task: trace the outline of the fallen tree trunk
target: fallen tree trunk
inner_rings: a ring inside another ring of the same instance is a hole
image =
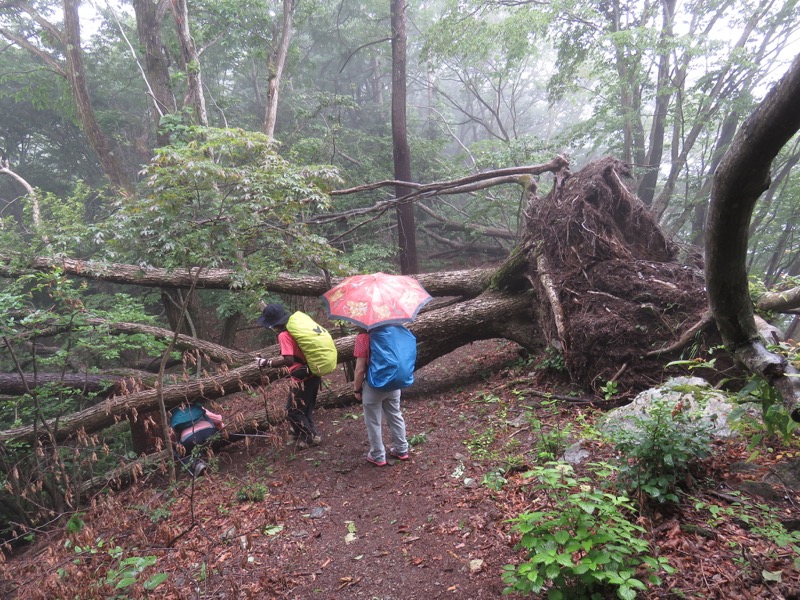
[[[781,312],[786,313],[794,311],[800,307],[800,287],[795,287],[784,291],[767,293],[758,298],[755,305],[756,309],[762,311]]]
[[[531,185],[526,214],[526,237],[501,267],[490,272],[483,270],[425,274],[418,277],[432,294],[459,295],[459,301],[423,312],[409,328],[418,336],[418,367],[474,340],[503,337],[534,351],[548,345],[560,352],[572,381],[587,390],[598,390],[610,380],[630,394],[662,380],[664,363],[679,356],[686,343],[702,345],[702,340],[681,337],[685,331],[703,322],[708,309],[703,271],[677,261],[677,246],[664,235],[644,205],[629,189],[633,182],[628,165],[609,158],[592,163],[574,175],[565,170],[557,172],[553,187],[545,198],[536,197],[536,187]],[[56,440],[67,439],[81,431],[94,432],[121,419],[154,409],[157,402],[155,391],[147,390],[118,395],[97,407],[59,419]],[[246,355],[229,356],[230,364],[245,361],[239,368],[164,388],[166,408],[198,398],[210,399],[261,384],[261,375]],[[271,291],[318,295],[328,287],[321,277],[279,277],[263,286]],[[147,272],[152,285],[164,286],[166,277],[174,286],[189,282],[187,276],[153,270]],[[33,427],[0,432],[0,441],[33,439]],[[342,363],[352,357],[353,337],[336,341]],[[208,272],[206,276],[219,275],[216,285],[229,284],[232,275]],[[75,274],[86,276],[86,265],[72,264]],[[135,271],[128,272],[127,281],[141,282]],[[462,297],[484,290],[468,300]],[[275,348],[264,354],[274,356]]]
[[[410,327],[419,340],[417,364],[418,368],[455,349],[472,341],[501,337],[513,340],[530,348],[540,347],[543,341],[537,332],[529,300],[521,295],[489,291],[476,298],[421,315]],[[127,418],[136,419],[138,415],[155,409],[158,405],[158,394],[156,390],[140,390],[116,395],[93,407],[47,422],[56,441],[61,442],[83,433],[90,434]],[[252,359],[248,364],[233,370],[175,385],[164,385],[163,398],[167,410],[186,402],[216,399],[231,393],[250,390],[261,383],[263,375],[273,380],[280,375],[278,370],[260,370]],[[0,443],[12,441],[33,441],[36,435],[45,435],[43,429],[25,426],[0,432]],[[352,359],[355,335],[336,340],[340,363]],[[276,345],[263,353],[273,357],[278,351]]]
[[[240,365],[252,361],[253,354],[229,348],[198,338],[180,334],[176,337],[172,330],[134,323],[112,322],[99,319],[87,319],[88,323],[106,327],[113,333],[138,334],[144,334],[152,336],[157,339],[170,341],[175,337],[175,348],[182,350],[188,350],[201,353],[210,360],[228,365]]]
[[[190,289],[195,281],[197,289],[235,289],[240,286],[241,274],[231,269],[201,269],[175,270],[156,268],[142,268],[134,265],[63,258],[36,257],[28,262],[24,270],[12,265],[10,260],[0,257],[0,277],[16,278],[30,271],[48,271],[57,268],[69,275],[112,283],[150,287],[177,288]],[[419,274],[415,276],[432,296],[452,296],[475,297],[486,288],[486,280],[492,274],[492,269],[473,269],[467,270]],[[279,274],[267,280],[259,281],[258,288],[275,293],[302,296],[320,296],[329,289],[326,279],[321,277]],[[331,286],[341,281],[344,277],[331,277]]]
[[[115,387],[120,379],[120,375],[103,375],[72,373],[63,374],[53,373],[26,373],[24,379],[21,375],[14,373],[0,373],[0,394],[19,395],[31,392],[40,386],[56,384],[62,387],[78,390],[84,393],[94,393],[106,391]]]

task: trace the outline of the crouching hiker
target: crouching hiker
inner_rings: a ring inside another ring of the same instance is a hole
[[[198,455],[207,453],[208,445],[210,441],[224,425],[222,416],[206,409],[199,404],[194,403],[187,406],[177,407],[171,411],[170,422],[170,434],[172,439],[174,456],[186,469],[194,477],[198,477],[204,473],[207,468],[206,463]]]
[[[266,306],[256,322],[263,327],[273,329],[277,334],[281,356],[267,359],[263,358],[256,359],[260,368],[287,368],[293,384],[287,399],[287,417],[292,429],[290,444],[295,444],[299,448],[306,448],[321,443],[321,438],[314,420],[314,413],[322,375],[330,374],[335,368],[337,363],[337,353],[333,340],[329,333],[306,314],[298,311],[290,315],[282,304],[274,303]]]

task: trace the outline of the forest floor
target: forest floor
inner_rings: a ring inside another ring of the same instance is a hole
[[[287,431],[283,428],[227,445],[216,452],[207,475],[194,479],[185,474],[172,486],[163,472],[143,474],[131,488],[99,494],[71,523],[37,533],[32,544],[7,555],[0,567],[0,596],[7,598],[252,598],[405,600],[498,598],[504,592],[503,567],[525,559],[508,519],[543,506],[523,472],[538,462],[546,433],[569,432],[570,442],[581,439],[590,456],[576,471],[593,462],[614,459],[614,447],[584,435],[604,412],[588,404],[545,400],[541,393],[570,394],[569,385],[550,378],[531,361],[521,359],[516,345],[503,341],[487,341],[468,345],[418,371],[416,384],[404,393],[403,407],[412,448],[411,459],[379,468],[365,461],[368,445],[359,405],[320,409],[316,415],[323,438],[321,445],[303,451],[284,443]],[[787,541],[779,522],[800,519],[797,493],[778,485],[772,498],[736,494],[743,481],[761,482],[777,461],[800,458],[800,443],[787,448],[775,439],[750,463],[746,440],[738,438],[717,442],[713,456],[702,465],[706,478],[697,482],[676,508],[641,511],[636,522],[646,529],[652,555],[668,559],[675,572],[638,595],[648,599],[697,598],[711,599],[800,598],[798,554]],[[269,410],[279,409],[285,391],[275,384],[263,398]],[[219,407],[229,416],[237,408],[223,402]],[[262,397],[252,396],[240,401],[261,404]]]

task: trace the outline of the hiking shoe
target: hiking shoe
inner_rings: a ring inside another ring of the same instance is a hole
[[[312,444],[314,445],[318,445],[320,444],[322,439],[320,435],[314,435],[312,439]]]
[[[407,450],[405,453],[398,453],[393,447],[389,449],[388,454],[393,457],[399,460],[404,461],[411,459]]]
[[[199,460],[195,463],[192,472],[193,477],[197,478],[203,475],[207,469],[207,465],[203,461]]]
[[[387,463],[385,460],[379,461],[373,458],[369,455],[367,455],[366,460],[374,465],[378,467],[383,467],[387,465]]]

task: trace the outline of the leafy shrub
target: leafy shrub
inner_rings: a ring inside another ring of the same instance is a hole
[[[535,370],[540,371],[545,371],[549,370],[557,372],[566,372],[566,365],[564,357],[561,351],[551,346],[547,346],[545,349],[544,356],[538,361],[534,367]]]
[[[497,433],[491,426],[481,433],[473,429],[469,431],[471,438],[464,442],[473,457],[477,459],[485,459],[493,457],[494,453],[490,450],[495,441]]]
[[[407,440],[410,446],[415,447],[421,445],[425,443],[427,439],[426,433],[421,433],[419,434],[415,434],[411,436]]]
[[[599,388],[602,393],[605,400],[609,400],[614,398],[619,392],[618,385],[616,381],[609,381]]]
[[[621,458],[619,483],[628,491],[634,491],[660,503],[678,501],[677,491],[682,484],[686,483],[699,462],[710,454],[712,425],[702,421],[698,412],[689,408],[689,403],[679,402],[675,403],[656,398],[648,408],[647,414],[632,417],[633,427],[621,425],[609,430],[609,436]]]
[[[544,424],[543,420],[536,417],[531,413],[527,413],[526,418],[530,425],[532,431],[536,432],[537,436],[536,449],[536,462],[545,463],[557,460],[566,450],[569,438],[572,431],[572,423],[567,423],[562,426],[556,418],[548,419],[552,424],[548,429]],[[553,411],[552,416],[556,417]]]
[[[140,586],[146,592],[154,590],[169,577],[167,573],[157,572],[144,580],[144,572],[157,564],[157,558],[153,556],[124,556],[128,551],[115,544],[113,538],[109,543],[99,537],[90,545],[78,545],[69,539],[65,541],[65,547],[73,550],[75,557],[72,562],[73,568],[57,568],[56,573],[60,579],[69,579],[75,577],[75,573],[91,567],[97,571],[99,563],[107,564],[106,578],[94,579],[88,585],[90,590],[97,593],[102,597],[127,598],[127,595],[111,595],[109,591],[124,590],[133,586]],[[136,551],[135,547],[129,551]]]
[[[524,456],[510,455],[504,458],[501,465],[486,473],[482,479],[481,484],[496,491],[501,490],[507,482],[507,477],[510,473],[522,471],[526,468]]]
[[[762,422],[759,426],[750,418],[745,407],[741,406],[731,413],[731,418],[747,424],[755,426],[763,432],[753,434],[755,444],[761,441],[764,433],[771,436],[778,435],[785,442],[791,441],[796,430],[800,425],[793,420],[781,401],[780,395],[763,377],[753,375],[737,395],[741,402],[759,402],[762,410]]]
[[[481,481],[481,484],[495,491],[500,491],[506,485],[507,481],[505,477],[506,471],[501,467],[499,467],[489,472],[484,475]]]
[[[544,497],[542,510],[522,514],[512,520],[514,530],[522,535],[518,547],[527,549],[527,560],[521,564],[504,566],[503,580],[508,586],[504,592],[538,593],[548,587],[547,597],[551,599],[581,599],[608,598],[611,592],[625,600],[633,598],[648,586],[636,576],[639,569],[649,572],[648,580],[656,585],[661,582],[656,573],[659,569],[672,572],[665,560],[648,556],[649,544],[644,538],[645,530],[629,521],[627,516],[633,512],[631,500],[625,496],[619,496],[593,488],[590,478],[577,478],[568,464],[550,463],[535,468],[524,475],[537,481],[533,489]],[[597,477],[607,479],[614,471],[607,465],[597,465]]]
[[[267,487],[265,485],[257,483],[249,483],[242,486],[238,491],[236,496],[238,501],[243,502],[259,502],[263,501],[268,493]]]

